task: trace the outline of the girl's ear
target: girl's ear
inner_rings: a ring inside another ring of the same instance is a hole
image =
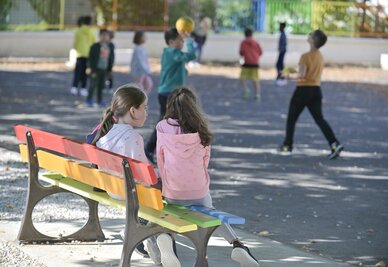
[[[135,113],[135,108],[133,107],[131,107],[129,111],[131,116],[133,117]]]

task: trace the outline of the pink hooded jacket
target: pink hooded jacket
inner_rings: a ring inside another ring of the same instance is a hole
[[[209,192],[210,178],[208,172],[208,166],[210,158],[210,146],[204,147],[201,143],[198,133],[183,133],[177,121],[170,119],[166,119],[159,122],[156,127],[157,133],[157,162],[163,186],[162,195],[168,198],[178,200],[191,200],[204,198]]]

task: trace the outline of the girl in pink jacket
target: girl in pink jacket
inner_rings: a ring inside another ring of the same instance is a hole
[[[185,87],[181,87],[173,91],[168,100],[165,119],[159,122],[156,127],[157,133],[157,161],[163,186],[162,193],[168,203],[186,206],[195,205],[201,205],[206,207],[213,208],[212,201],[209,190],[210,179],[208,171],[208,166],[210,158],[210,145],[213,136],[209,128],[208,123],[197,102],[197,99],[193,91]],[[233,244],[232,259],[240,263],[242,267],[259,267],[257,260],[251,254],[248,248],[243,245],[230,225],[224,224],[217,229],[224,238],[231,244]]]

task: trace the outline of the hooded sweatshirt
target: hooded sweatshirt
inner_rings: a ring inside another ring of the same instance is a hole
[[[94,32],[90,27],[86,25],[82,25],[76,32],[73,44],[73,48],[76,50],[77,54],[77,58],[82,57],[88,58],[90,48],[96,41],[96,37]]]
[[[166,119],[159,122],[156,127],[157,133],[157,161],[163,186],[162,191],[162,195],[170,199],[181,200],[191,200],[204,198],[209,192],[210,178],[208,172],[208,166],[210,158],[210,146],[203,147],[198,133],[183,133],[177,121],[170,119]]]
[[[137,160],[145,162],[148,162],[144,150],[144,143],[143,139],[139,133],[135,132],[134,128],[130,125],[126,124],[114,124],[107,134],[102,137],[97,141],[96,146],[103,149]],[[111,197],[117,199],[122,200],[126,199],[110,192],[107,192]],[[107,172],[120,176],[119,174],[114,172],[110,170],[106,170]]]

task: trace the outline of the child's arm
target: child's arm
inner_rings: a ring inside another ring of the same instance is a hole
[[[240,56],[244,56],[245,47],[243,41],[240,45],[240,47],[239,52]]]
[[[141,49],[139,49],[137,54],[138,62],[139,62],[142,69],[144,73],[147,73],[147,75],[151,75],[152,73],[152,72],[149,66],[148,62],[148,58],[146,52],[147,51],[143,48]]]
[[[108,69],[107,67],[108,72],[111,72],[114,64],[115,58],[114,46],[111,42],[109,45],[110,55],[109,53],[108,65]]]
[[[97,67],[98,61],[99,51],[97,51],[98,49],[98,45],[94,44],[93,44],[90,49],[89,54],[88,61],[87,59],[87,63],[88,71],[87,69],[88,74],[90,74],[94,73]]]
[[[187,46],[187,52],[183,52],[179,50],[177,50],[177,52],[174,56],[173,60],[176,62],[188,62],[195,59],[196,58],[195,51],[193,44],[193,40],[191,38],[187,38],[186,40]]]
[[[297,79],[303,79],[305,77],[306,73],[306,65],[304,64],[299,64],[299,69]]]
[[[157,164],[159,172],[159,177],[161,177],[161,174],[164,174],[164,151],[162,147],[158,144],[157,145],[156,151],[157,153]]]

